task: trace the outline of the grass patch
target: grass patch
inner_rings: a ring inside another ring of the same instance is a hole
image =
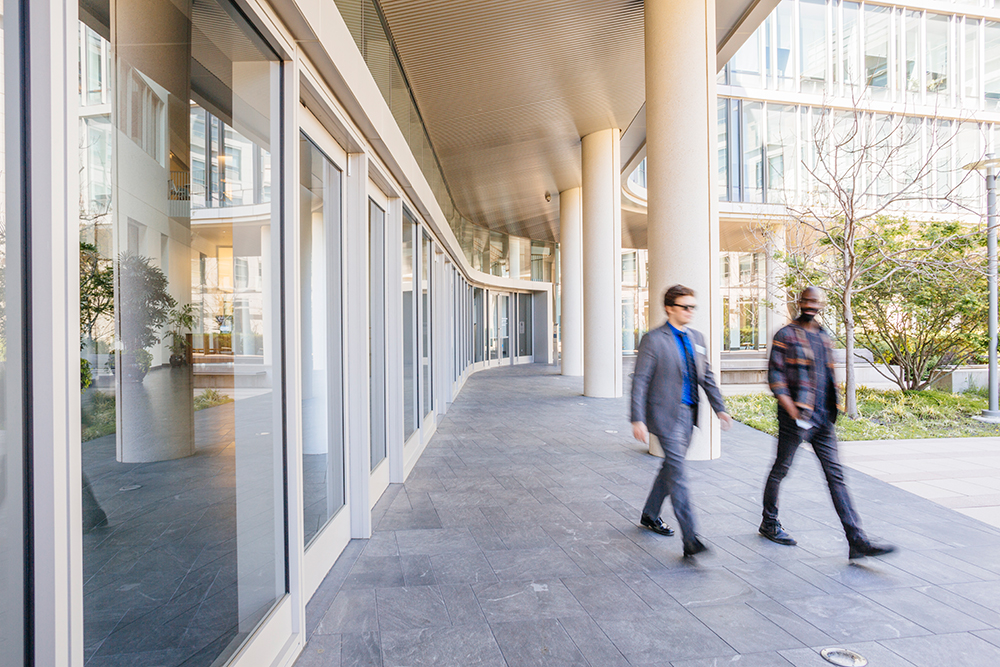
[[[1000,435],[1000,425],[982,423],[971,418],[987,407],[987,399],[981,391],[956,394],[931,390],[916,391],[880,390],[859,387],[857,392],[860,417],[854,421],[841,416],[837,423],[837,436],[842,441],[952,437],[995,436]],[[777,435],[776,401],[769,393],[727,397],[726,407],[734,419],[764,432]]]
[[[229,403],[234,402],[234,399],[225,394],[223,394],[214,389],[207,389],[194,398],[194,410],[196,411]]]
[[[82,441],[86,442],[115,432],[116,428],[115,398],[114,394],[108,394],[98,391],[93,391],[83,402],[81,411]]]

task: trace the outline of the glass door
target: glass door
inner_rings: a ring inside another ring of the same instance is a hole
[[[472,307],[473,313],[472,326],[473,330],[472,332],[474,355],[473,361],[477,363],[484,361],[486,357],[485,322],[484,324],[485,315],[484,290],[477,287],[473,289]]]
[[[511,350],[510,349],[510,296],[505,294],[498,296],[498,328],[500,359],[505,360],[510,359]]]

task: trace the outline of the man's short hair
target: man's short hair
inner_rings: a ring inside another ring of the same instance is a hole
[[[695,296],[694,290],[688,287],[679,284],[669,287],[664,295],[664,306],[673,306],[678,298],[685,296]]]

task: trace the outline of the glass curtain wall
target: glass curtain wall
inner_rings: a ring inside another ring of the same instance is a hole
[[[345,503],[343,363],[341,260],[341,204],[342,172],[307,136],[300,137],[300,209],[301,353],[302,375],[301,402],[303,425],[303,484],[304,540],[307,545]]]
[[[386,458],[385,388],[384,281],[384,243],[385,211],[372,200],[369,200],[369,282],[369,345],[370,409],[370,464],[372,470]]]
[[[404,208],[402,224],[402,298],[403,358],[403,379],[404,441],[417,429],[418,417],[417,320],[417,302],[415,288],[415,267],[414,240],[417,227],[415,221],[409,211]]]
[[[80,195],[82,366],[90,368],[91,383],[82,396],[84,493],[83,600],[85,656],[96,663],[205,666],[225,663],[285,591],[282,405],[279,391],[281,362],[277,253],[280,243],[278,183],[272,179],[271,156],[281,129],[277,115],[282,73],[280,61],[238,9],[224,0],[117,0],[113,4],[94,0],[81,7],[85,53],[80,66]]]
[[[20,185],[9,178],[12,172],[4,167],[4,174],[0,179],[0,208],[8,225],[0,227],[0,343],[0,534],[5,536],[0,551],[0,655],[13,666],[23,664],[25,649],[25,614],[23,591],[24,556],[23,493],[23,444],[20,430],[21,380],[20,346],[16,332],[22,331],[20,309],[7,308],[18,303],[19,280],[7,275],[7,229],[20,224],[19,211],[8,210],[6,191],[16,192]],[[7,26],[12,28],[12,38],[17,39],[18,32],[15,26],[7,24],[9,14],[0,17],[0,46],[4,45]],[[7,90],[7,76],[16,77],[18,72],[4,63],[0,68],[0,90]],[[7,161],[7,144],[5,134],[0,130],[0,165]],[[12,141],[9,149],[19,151],[18,141]],[[81,373],[81,380],[86,381],[86,373]],[[7,331],[16,333],[9,339]],[[0,108],[0,121],[5,112]]]

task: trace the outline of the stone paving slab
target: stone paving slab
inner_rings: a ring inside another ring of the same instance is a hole
[[[405,484],[392,486],[376,507],[372,539],[353,541],[306,609],[311,636],[298,666],[376,665],[382,667],[413,665],[588,665],[592,667],[636,665],[780,667],[829,665],[818,655],[822,647],[843,646],[865,655],[874,667],[1000,666],[1000,529],[853,469],[844,473],[868,534],[898,544],[901,551],[883,558],[852,562],[815,456],[802,451],[781,489],[782,523],[800,541],[797,547],[777,546],[757,535],[762,484],[773,456],[774,438],[739,424],[723,435],[722,459],[689,462],[689,475],[700,532],[711,550],[695,560],[682,559],[680,538],[658,536],[637,526],[641,505],[660,463],[631,438],[626,399],[583,399],[581,379],[558,376],[555,367],[529,365],[481,372],[471,376]],[[663,520],[676,525],[667,502]]]

